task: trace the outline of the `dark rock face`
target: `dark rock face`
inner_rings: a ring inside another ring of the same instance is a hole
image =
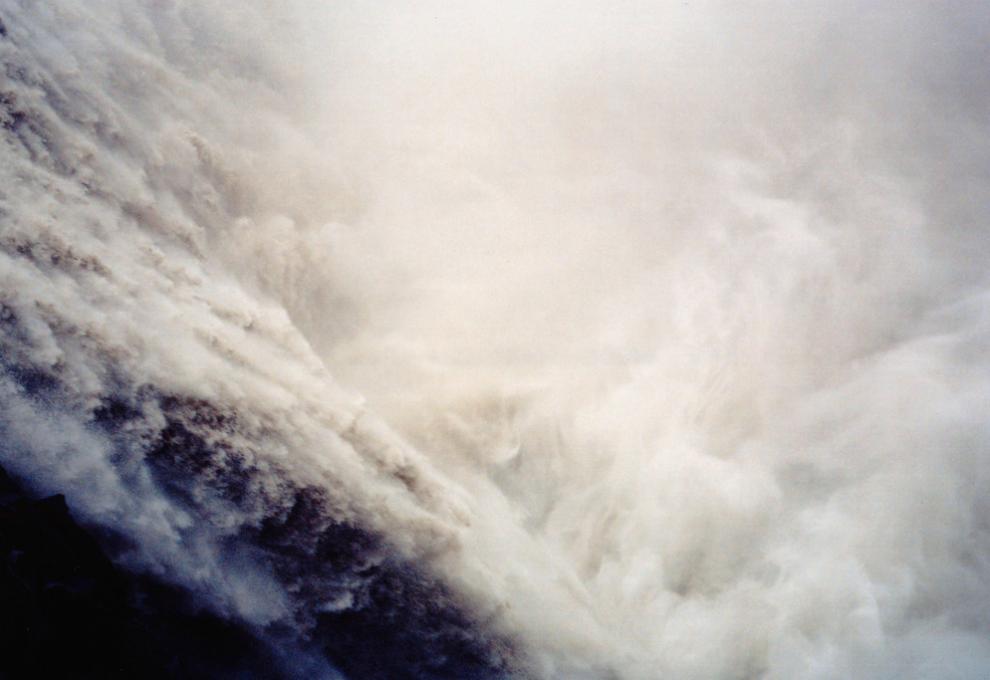
[[[0,469],[0,678],[12,680],[23,678],[198,678],[288,678],[278,659],[247,630],[195,608],[188,598],[174,588],[117,570],[103,552],[95,539],[74,521],[62,495],[31,501],[4,471]]]
[[[159,481],[179,502],[188,503],[192,512],[202,512],[186,494],[191,476],[209,481],[208,486],[216,501],[261,518],[256,525],[246,525],[239,538],[266,564],[294,597],[296,624],[328,660],[349,677],[362,680],[493,680],[509,676],[511,644],[492,635],[463,611],[462,606],[437,578],[398,558],[384,539],[355,524],[335,517],[333,500],[325,489],[295,484],[271,463],[259,468],[257,458],[226,444],[222,433],[241,431],[237,415],[198,400],[163,397],[157,401],[168,422],[146,455]],[[260,474],[282,479],[278,496],[267,495],[257,481]],[[116,425],[139,411],[135,408],[118,405]]]
[[[142,426],[144,416],[137,400],[154,402],[165,423],[143,432],[142,459],[176,506],[207,525],[217,513],[239,518],[239,530],[228,538],[232,559],[249,555],[252,562],[272,574],[286,593],[291,610],[288,617],[261,628],[215,615],[201,594],[114,567],[113,561],[133,545],[111,527],[93,527],[90,534],[75,523],[61,495],[30,501],[5,474],[0,491],[0,678],[41,677],[116,678],[326,678],[327,663],[351,680],[494,680],[515,676],[513,643],[489,632],[436,577],[399,557],[384,538],[339,515],[328,489],[296,483],[277,465],[244,448],[246,432],[236,413],[201,401],[169,396],[145,387],[126,397],[105,400],[92,414],[89,422],[115,440]],[[14,371],[25,393],[44,401],[59,401],[54,387],[30,372]]]

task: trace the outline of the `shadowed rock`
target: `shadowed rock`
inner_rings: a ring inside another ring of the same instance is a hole
[[[93,537],[75,522],[61,494],[34,501],[0,468],[0,678],[154,678],[288,678],[273,654],[244,628],[198,609],[186,594],[170,586],[121,571],[112,564]]]

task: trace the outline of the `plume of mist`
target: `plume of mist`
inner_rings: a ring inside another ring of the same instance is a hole
[[[19,473],[69,484],[93,521],[124,526],[154,564],[185,565],[190,582],[248,620],[264,623],[286,615],[286,596],[263,567],[243,563],[233,584],[218,577],[214,544],[252,519],[211,516],[191,557],[161,541],[194,525],[134,472],[123,482],[110,449],[73,416],[119,381],[147,384],[230,407],[267,438],[256,455],[339,497],[339,512],[367,523],[448,583],[486,624],[520,642],[520,674],[551,678],[985,678],[990,667],[990,426],[990,283],[983,265],[990,252],[990,12],[982,3],[860,2],[643,2],[359,3],[83,2],[0,3],[6,29],[5,128],[18,134],[4,150],[0,275],[5,313],[19,323],[5,343],[5,362],[48,367],[72,396],[49,406],[67,443],[34,439],[22,394],[9,386],[0,423],[12,451],[88,451],[86,457],[20,458]],[[45,123],[43,133],[13,123],[15,110]]]

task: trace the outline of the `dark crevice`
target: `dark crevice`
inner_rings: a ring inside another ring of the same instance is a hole
[[[201,609],[187,593],[149,577],[129,574],[115,567],[93,536],[77,524],[61,494],[34,500],[0,468],[0,679],[9,680],[33,678],[126,679],[136,678],[165,679],[288,678],[282,660],[247,629]]]

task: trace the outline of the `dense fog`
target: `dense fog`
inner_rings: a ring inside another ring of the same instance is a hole
[[[563,680],[916,678],[983,680],[990,672],[990,277],[990,9],[981,2],[352,2],[0,0],[0,124],[0,464],[42,492],[63,492],[88,522],[128,538],[118,562],[194,592],[208,608],[268,636],[291,628],[307,661],[285,661],[300,677],[347,676],[346,647],[326,656],[310,644],[318,612],[375,611],[362,592],[366,563],[403,564],[444,594],[461,619],[414,616],[393,625],[452,628],[486,654],[493,676]],[[313,566],[294,567],[297,547],[258,528],[298,506],[297,489],[317,490],[320,518],[291,541],[346,523],[378,538],[317,584],[327,553],[307,553]],[[181,422],[183,453],[161,453]],[[409,677],[454,677],[438,669]]]

